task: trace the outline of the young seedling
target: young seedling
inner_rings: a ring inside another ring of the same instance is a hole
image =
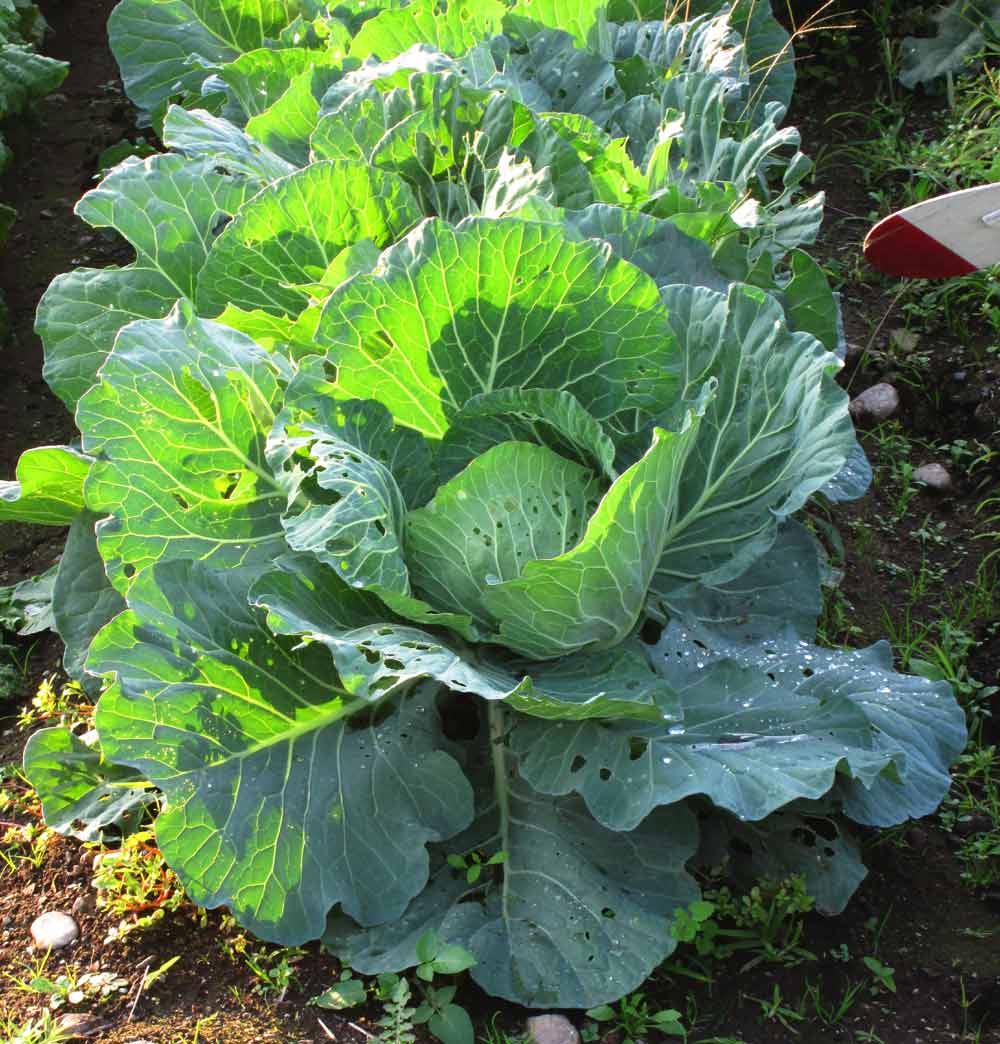
[[[642,991],[637,991],[620,999],[616,1005],[604,1004],[587,1010],[585,1015],[599,1023],[610,1023],[609,1029],[619,1031],[622,1035],[622,1044],[642,1044],[652,1031],[671,1036],[687,1039],[687,1032],[681,1020],[681,1013],[674,1009],[651,1010]],[[597,1035],[590,1033],[587,1039],[591,1039]]]

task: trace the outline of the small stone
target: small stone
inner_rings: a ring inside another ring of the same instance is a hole
[[[55,212],[48,208],[46,208],[39,211],[39,216],[44,219],[53,219],[55,216]]]
[[[89,893],[77,897],[74,901],[71,908],[72,914],[76,915],[94,912],[96,908],[96,903],[94,897]]]
[[[108,1023],[92,1015],[85,1013],[71,1012],[59,1016],[55,1023],[66,1039],[79,1039],[95,1035],[108,1027]]]
[[[845,357],[844,361],[846,366],[850,366],[859,361],[864,354],[865,350],[864,346],[855,342],[846,342]]]
[[[61,948],[75,941],[79,936],[79,928],[75,920],[68,914],[57,911],[49,911],[36,918],[30,926],[30,931],[35,944],[39,948],[44,950]]]
[[[988,401],[983,401],[976,406],[972,416],[973,421],[977,429],[982,432],[992,432],[1000,419],[1000,409],[995,404]]]
[[[956,383],[965,383],[968,377],[968,372],[964,370],[960,370],[952,373],[952,380]]]
[[[570,1021],[564,1016],[556,1014],[545,1014],[528,1018],[526,1024],[528,1039],[536,1044],[580,1044],[580,1034]]]
[[[900,404],[899,395],[895,387],[883,381],[867,389],[849,403],[849,411],[856,424],[876,424],[889,419],[898,411]]]
[[[953,487],[953,481],[951,475],[943,465],[936,463],[928,463],[915,469],[912,476],[915,481],[923,483],[928,489],[936,493],[942,494],[950,492]]]

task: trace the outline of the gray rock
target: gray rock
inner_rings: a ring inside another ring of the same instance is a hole
[[[942,494],[950,492],[953,487],[953,481],[949,472],[943,465],[936,463],[929,463],[916,468],[911,476],[914,480],[922,483],[931,491]]]
[[[556,1014],[544,1014],[528,1018],[526,1024],[527,1036],[528,1040],[537,1044],[580,1044],[580,1034],[571,1022],[565,1016]]]
[[[895,387],[888,383],[882,382],[871,387],[862,392],[849,403],[849,411],[856,424],[876,424],[889,419],[898,411],[900,403],[899,395]]]
[[[109,1023],[96,1016],[85,1013],[70,1012],[59,1016],[55,1024],[64,1036],[58,1039],[82,1039],[95,1036],[109,1027]]]
[[[79,928],[75,920],[68,914],[57,911],[48,911],[35,919],[30,926],[30,931],[35,944],[40,949],[57,949],[67,946],[79,937]]]

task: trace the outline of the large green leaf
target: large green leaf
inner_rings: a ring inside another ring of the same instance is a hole
[[[263,449],[280,399],[281,360],[233,330],[196,319],[188,307],[178,306],[167,319],[138,321],[122,331],[96,385],[81,399],[76,416],[87,449],[99,457],[90,475],[86,492],[88,508],[111,516],[98,526],[99,546],[113,584],[125,590],[131,577],[157,560],[175,558],[202,559],[224,568],[249,560],[265,561],[284,547],[280,519],[286,500],[268,470]]]
[[[948,766],[964,746],[966,738],[964,715],[947,684],[895,673],[890,648],[884,643],[857,650],[829,650],[812,645],[821,604],[819,563],[815,541],[800,525],[785,523],[773,548],[744,575],[717,588],[695,584],[670,601],[674,619],[661,644],[667,676],[676,683],[672,668],[683,669],[693,677],[720,659],[756,671],[762,687],[794,689],[796,697],[829,702],[846,698],[866,717],[874,754],[890,758],[893,768],[874,780],[840,781],[835,792],[848,815],[866,825],[892,825],[909,816],[920,817],[936,807],[949,786]]]
[[[92,465],[91,458],[71,447],[59,446],[29,448],[21,454],[16,469],[16,481],[0,481],[0,521],[16,521],[46,525],[65,526],[73,522],[84,507],[83,487]]]
[[[0,120],[21,112],[28,103],[49,93],[57,88],[65,78],[69,68],[68,64],[37,53],[29,46],[0,42]]]
[[[486,611],[499,621],[500,642],[522,654],[543,660],[588,648],[604,648],[621,642],[634,628],[645,605],[648,587],[663,551],[678,523],[681,481],[698,438],[701,419],[709,394],[695,412],[687,415],[679,433],[655,429],[652,446],[645,456],[617,479],[586,524],[581,540],[561,553],[526,562],[515,579],[502,576],[482,594]]]
[[[340,76],[340,70],[334,66],[316,65],[301,73],[293,79],[286,90],[268,108],[251,118],[246,125],[247,133],[296,166],[305,166],[310,160],[309,140],[319,118],[320,100],[326,91]]]
[[[87,193],[76,205],[76,214],[93,226],[114,228],[136,248],[139,267],[156,269],[172,284],[177,295],[193,299],[198,274],[203,265],[217,227],[236,212],[247,197],[260,187],[260,183],[217,173],[218,161],[213,159],[189,160],[179,155],[157,155],[146,160],[130,157],[113,169],[96,188]]]
[[[23,755],[24,772],[41,799],[43,816],[47,827],[85,842],[98,841],[107,830],[116,830],[126,835],[139,824],[146,807],[155,799],[142,777],[133,769],[105,761],[97,744],[89,745],[67,728],[59,726],[36,731],[28,740]]]
[[[273,37],[298,14],[301,7],[299,0],[122,0],[112,12],[108,25],[109,42],[123,78],[126,92],[138,108],[151,112],[161,107],[171,96],[185,92],[197,93],[204,80],[215,68],[236,58],[243,52],[262,47],[269,37]]]
[[[296,167],[262,145],[230,122],[202,110],[191,111],[176,105],[168,109],[165,117],[162,138],[166,146],[191,158],[212,160],[216,168],[223,168],[231,174],[243,174],[260,183],[271,182],[294,172]]]
[[[615,446],[601,426],[570,393],[563,390],[506,388],[472,397],[454,418],[439,446],[437,463],[443,479],[452,478],[475,458],[492,446],[505,442],[529,442],[552,449],[561,455],[587,467],[612,481],[617,477],[614,468]]]
[[[494,35],[499,31],[506,7],[496,0],[415,0],[400,10],[385,9],[363,25],[351,43],[351,56],[361,58],[375,56],[383,60],[390,59],[419,44],[426,45],[444,53],[461,55],[480,42]]]
[[[601,127],[605,126],[626,99],[617,81],[613,64],[607,58],[593,52],[579,49],[571,35],[554,26],[527,37],[525,41],[504,51],[497,47],[501,67],[498,77],[488,85],[508,89],[516,99],[534,111],[572,113],[585,116]]]
[[[242,570],[214,571],[194,562],[162,563],[138,577],[130,593],[130,609],[106,627],[94,644],[87,669],[118,680],[97,707],[97,725],[107,758],[135,768],[165,793],[166,805],[156,821],[157,842],[193,902],[206,906],[227,905],[242,924],[264,939],[293,945],[321,935],[328,910],[336,903],[364,924],[396,919],[428,880],[427,841],[443,840],[465,827],[472,816],[471,788],[454,760],[445,752],[430,692],[419,691],[401,700],[388,717],[366,713],[367,700],[350,697],[338,684],[327,652],[319,645],[293,652],[290,642],[275,639],[246,604],[247,578]]]
[[[416,941],[430,929],[442,940],[464,946],[477,958],[470,974],[488,992],[531,1007],[586,1007],[614,999],[639,986],[676,945],[669,928],[675,911],[698,897],[698,888],[684,869],[697,844],[696,819],[682,806],[657,811],[631,833],[612,832],[596,823],[577,799],[552,799],[533,792],[505,760],[499,726],[492,731],[492,758],[482,746],[477,780],[480,812],[470,830],[437,848],[435,870],[427,888],[396,922],[361,931],[346,918],[334,918],[323,941],[351,967],[369,974],[412,966],[416,961]],[[506,859],[473,886],[444,860],[445,854],[491,853],[505,851]]]
[[[406,519],[406,543],[414,585],[433,604],[470,615],[488,630],[497,626],[488,593],[494,585],[517,579],[530,561],[555,558],[577,545],[602,493],[593,471],[561,456],[546,447],[524,442],[503,442],[490,448],[440,489],[426,507],[410,512]]]
[[[343,162],[315,163],[270,185],[241,209],[213,244],[199,278],[197,301],[202,312],[216,315],[229,304],[246,309],[258,308],[277,315],[298,315],[308,303],[308,295],[294,285],[317,282],[340,251],[360,241],[370,240],[380,247],[396,242],[422,215],[408,187],[397,176]]]
[[[73,521],[59,565],[53,592],[53,611],[54,627],[64,645],[63,664],[67,674],[92,689],[94,679],[85,677],[83,666],[92,641],[97,632],[126,606],[124,601],[108,580],[103,561],[98,553],[95,528],[100,517],[85,510]]]
[[[264,113],[282,97],[294,81],[307,72],[321,69],[331,71],[340,70],[342,63],[331,51],[292,47],[268,48],[254,50],[240,56],[219,69],[219,78],[229,86],[235,99],[249,120]]]
[[[56,276],[39,302],[35,326],[45,351],[43,375],[53,392],[73,411],[85,392],[95,384],[98,371],[110,351],[121,328],[135,319],[157,319],[165,317],[178,299],[177,287],[155,268],[132,265],[123,268],[111,267],[100,269],[81,268]]]
[[[800,508],[808,497],[838,473],[856,441],[845,395],[833,380],[839,362],[808,334],[787,332],[779,304],[764,292],[736,286],[725,296],[697,287],[673,286],[662,291],[676,336],[685,349],[685,386],[681,398],[691,399],[706,380],[714,378],[719,389],[706,410],[679,486],[676,519],[652,589],[663,595],[693,581],[719,583],[739,575],[773,543],[778,522]]]
[[[507,137],[511,131],[510,102],[501,96],[470,88],[453,75],[436,73],[412,73],[405,87],[388,88],[388,84],[371,84],[353,92],[331,110],[324,109],[310,141],[315,156],[372,166],[399,174],[427,201],[427,212],[447,215],[447,202],[442,205],[441,190],[437,180],[447,172],[459,173],[471,148],[471,134],[481,126],[498,122],[489,110],[498,108],[507,115]]]
[[[565,225],[570,232],[585,238],[596,238],[607,242],[617,255],[635,265],[652,277],[660,287],[676,284],[686,284],[724,291],[730,284],[716,268],[708,245],[684,233],[671,221],[661,220],[625,207],[595,204],[582,210],[565,212]]]
[[[936,34],[932,37],[905,37],[901,43],[903,66],[899,74],[899,81],[911,90],[919,84],[926,84],[941,76],[958,72],[983,48],[988,37],[995,39],[1000,31],[1000,4],[992,0],[954,0],[951,4],[940,8],[931,16],[936,24]]]
[[[631,642],[607,652],[543,664],[514,664],[498,655],[394,621],[368,594],[349,587],[331,570],[307,555],[279,558],[277,569],[260,578],[251,590],[251,601],[268,609],[268,626],[277,634],[298,636],[326,646],[331,652],[343,685],[354,695],[369,700],[404,691],[423,678],[441,682],[457,693],[475,694],[487,700],[502,700],[523,713],[551,721],[617,717],[656,723],[678,719],[677,697],[666,682],[651,669],[643,649]]]
[[[559,29],[571,35],[575,46],[583,50],[589,50],[605,58],[611,57],[611,38],[608,25],[606,4],[597,0],[516,0],[505,18],[505,27],[515,35],[529,40],[542,29]]]
[[[797,691],[795,681],[772,683],[761,668],[694,658],[699,648],[694,644],[675,647],[673,633],[661,652],[668,660],[663,673],[680,691],[683,715],[680,724],[642,727],[628,722],[572,722],[553,729],[525,719],[516,726],[510,740],[524,778],[536,789],[551,794],[580,793],[598,821],[615,830],[631,830],[657,806],[669,805],[699,793],[743,819],[758,820],[798,798],[819,798],[832,788],[838,772],[847,770],[870,786],[891,761],[891,753],[876,749],[867,717],[831,683],[821,678],[809,691]],[[669,656],[679,651],[691,658],[678,667]]]
[[[697,681],[720,659],[725,668],[755,672],[761,692],[794,692],[796,701],[785,699],[787,708],[803,698],[829,710],[846,701],[864,718],[870,751],[867,757],[882,758],[889,768],[874,778],[854,772],[855,781],[838,783],[837,793],[848,816],[867,825],[887,826],[928,814],[940,803],[950,784],[949,766],[966,744],[965,718],[948,684],[896,673],[887,642],[856,650],[826,650],[791,634],[781,634],[775,621],[770,639],[762,642],[757,636],[737,638],[693,622],[676,621],[669,626],[658,648],[666,663],[665,677],[683,689],[683,673]],[[747,742],[751,748],[767,736],[760,728],[745,727],[735,721],[726,728],[756,734]],[[848,740],[844,755],[855,768],[856,749]],[[810,744],[820,737],[814,725],[803,729]]]
[[[815,802],[801,800],[774,812],[761,821],[741,821],[731,815],[718,813],[701,821],[702,838],[695,864],[709,868],[725,865],[729,875],[748,891],[762,880],[781,881],[794,874],[801,875],[819,914],[839,915],[868,873],[860,859],[859,845],[851,836],[841,818],[831,815],[831,803],[826,800]]]
[[[431,219],[384,253],[376,273],[358,276],[335,291],[324,308],[316,338],[337,368],[337,387],[343,397],[376,398],[387,406],[397,420],[435,438],[445,434],[449,421],[473,396],[506,387],[566,389],[599,421],[620,416],[619,424],[633,425],[637,411],[649,415],[668,406],[674,397],[676,349],[654,283],[636,268],[612,258],[595,244],[568,242],[559,227],[511,220],[468,219],[455,228]]]

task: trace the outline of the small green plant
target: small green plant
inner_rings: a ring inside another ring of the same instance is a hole
[[[494,1012],[489,1021],[485,1026],[480,1037],[481,1044],[522,1044],[523,1038],[519,1035],[511,1034],[502,1027],[498,1025],[498,1021],[501,1016],[501,1012]]]
[[[375,1024],[380,1028],[377,1037],[379,1044],[415,1044],[416,1037],[413,1031],[415,1010],[410,1003],[412,995],[410,986],[406,978],[393,974],[379,975],[377,994],[384,1004],[383,1014]]]
[[[341,974],[337,982],[322,993],[311,998],[309,1003],[321,1007],[334,1010],[342,1010],[360,1005],[365,1002],[367,995],[365,983],[361,980],[354,978],[350,969],[345,969]]]
[[[457,990],[455,985],[433,985],[437,975],[455,975],[475,965],[475,957],[461,946],[441,942],[433,931],[427,931],[416,942],[416,954],[419,962],[415,970],[420,983],[422,999],[415,1008],[410,1006],[412,994],[408,980],[393,973],[378,976],[375,996],[385,1004],[385,1012],[379,1024],[384,1030],[380,1038],[387,1044],[396,1044],[412,1033],[413,1025],[426,1025],[428,1032],[444,1044],[473,1044],[475,1037],[471,1019],[465,1008],[454,1000]],[[310,1004],[341,1011],[365,1002],[367,991],[364,982],[353,977],[350,969],[345,969],[336,983],[323,993],[312,998]]]
[[[416,955],[419,962],[415,973],[422,983],[423,998],[413,1014],[414,1024],[426,1024],[428,1031],[444,1044],[473,1044],[475,1037],[470,1016],[465,1008],[453,1001],[458,988],[454,985],[440,986],[431,985],[436,975],[454,975],[466,970],[476,963],[474,956],[461,946],[441,942],[433,931],[428,931],[416,941]]]
[[[466,855],[458,854],[450,854],[447,858],[448,865],[464,873],[468,883],[473,884],[479,880],[484,868],[499,865],[505,862],[507,857],[506,853],[502,851],[496,853],[484,860],[482,856],[477,850]]]
[[[840,996],[834,1000],[828,1002],[824,999],[822,978],[820,978],[814,983],[807,980],[805,984],[805,992],[810,1001],[817,1016],[827,1025],[837,1025],[847,1016],[865,985],[864,981],[848,982]]]
[[[57,675],[49,674],[42,679],[29,705],[22,710],[18,718],[18,725],[23,729],[39,723],[58,724],[69,726],[92,722],[94,711],[94,704],[77,682],[69,680],[57,684]]]
[[[434,932],[427,932],[418,939],[416,945],[416,952],[419,962],[416,971],[417,977],[426,982],[432,982],[435,976],[440,974],[449,975],[457,974],[470,968],[476,963],[472,954],[462,947],[454,944],[441,943]]]
[[[874,957],[878,957],[882,937],[894,907],[890,906],[881,916],[870,916],[865,923],[865,934]]]
[[[804,1001],[797,1010],[785,1003],[779,984],[775,983],[770,998],[755,997],[748,994],[742,994],[748,999],[757,1003],[760,1009],[762,1018],[768,1021],[777,1021],[789,1032],[797,1036],[799,1032],[791,1023],[805,1021]]]
[[[255,948],[247,948],[243,951],[243,961],[257,979],[252,989],[264,997],[281,1001],[292,986],[297,984],[295,965],[305,952],[301,947]]]
[[[793,965],[805,960],[815,960],[815,955],[799,945],[804,929],[803,915],[811,911],[815,904],[814,898],[808,894],[804,878],[800,875],[791,875],[782,881],[763,880],[745,893],[738,894],[725,887],[705,892],[707,898],[715,904],[715,914],[722,921],[731,921],[735,928],[719,928],[716,952],[725,955],[741,950],[756,951],[756,956],[744,965],[742,970],[748,970],[763,961]]]
[[[870,992],[875,994],[884,989],[889,992],[896,993],[897,987],[894,978],[894,969],[872,956],[864,956],[863,962],[870,973],[873,981],[870,986]]]
[[[167,865],[155,843],[153,830],[140,830],[124,839],[118,849],[102,850],[94,857],[95,872],[92,881],[97,893],[97,907],[120,919],[118,924],[109,931],[109,939],[121,939],[134,932],[145,930],[162,920],[168,913],[181,907],[186,897],[180,882]]]
[[[957,761],[953,771],[953,788],[940,813],[941,824],[949,831],[960,832],[958,828],[977,823],[981,827],[962,837],[957,855],[962,864],[962,879],[975,889],[990,888],[1000,880],[1000,754],[995,746],[972,746]]]
[[[651,1010],[642,991],[637,991],[620,999],[616,1005],[605,1004],[587,1010],[586,1015],[596,1022],[610,1024],[607,1028],[622,1033],[622,1044],[641,1044],[652,1030],[670,1036],[687,1039],[687,1032],[683,1025],[681,1013],[674,1009]],[[589,1033],[583,1039],[594,1039],[597,1034]]]
[[[62,1029],[49,1010],[45,1008],[38,1017],[31,1018],[22,1023],[0,1016],[0,1031],[6,1044],[59,1044],[72,1038],[71,1032]]]

